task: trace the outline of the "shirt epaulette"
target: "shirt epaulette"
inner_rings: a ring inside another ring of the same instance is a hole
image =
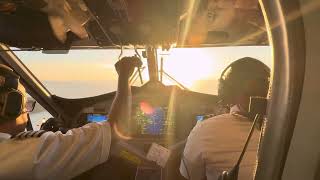
[[[239,112],[233,112],[230,114],[243,117],[249,118],[249,113]]]
[[[43,134],[47,132],[48,131],[42,130],[38,130],[40,131],[30,131],[22,132],[16,135],[11,137],[13,139],[21,139],[34,138],[38,138],[42,136]]]

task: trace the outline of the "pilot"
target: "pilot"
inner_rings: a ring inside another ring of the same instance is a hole
[[[113,128],[119,118],[126,118],[129,114],[128,107],[130,107],[131,97],[130,87],[128,81],[133,72],[134,68],[141,65],[141,61],[137,58],[131,57],[123,57],[115,66],[119,75],[118,84],[118,90],[109,114],[109,121],[100,123],[90,123],[79,128],[71,129],[64,134],[59,131],[55,132],[35,131],[25,131],[26,124],[28,120],[26,110],[26,91],[19,81],[19,76],[11,69],[4,65],[0,65],[0,148],[0,179],[70,179],[106,161],[109,155]]]
[[[210,118],[198,123],[189,134],[180,165],[180,172],[186,179],[197,180],[201,180],[205,179],[212,180],[217,180],[222,172],[230,170],[236,164],[244,145],[252,124],[248,117],[248,109],[250,96],[255,96],[266,97],[267,95],[269,84],[270,69],[263,63],[255,59],[248,57],[244,57],[230,64],[223,72],[219,81],[218,97],[220,97],[222,102],[230,108],[230,113],[223,114]],[[240,169],[238,179],[243,180],[253,179],[255,164],[256,166],[256,158],[260,134],[259,131],[254,131],[245,155],[243,160],[240,165]]]

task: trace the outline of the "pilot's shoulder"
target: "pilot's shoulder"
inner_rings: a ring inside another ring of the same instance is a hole
[[[40,130],[38,131],[30,131],[22,132],[16,135],[11,137],[11,139],[17,140],[21,140],[31,138],[38,138],[40,137],[47,132],[49,132],[44,130]]]
[[[213,127],[216,128],[228,127],[230,128],[232,126],[238,126],[244,123],[246,123],[246,124],[250,122],[247,117],[239,114],[235,114],[227,113],[225,114],[223,114],[212,117],[207,119],[203,121],[203,125],[201,125],[205,128],[209,128],[209,129]]]
[[[222,114],[215,116],[209,118],[199,122],[194,127],[191,132],[190,135],[194,134],[197,136],[205,136],[210,135],[213,133],[215,133],[229,127],[233,122],[235,118],[232,114],[226,113],[227,114]]]
[[[204,122],[209,123],[214,123],[218,121],[231,119],[234,117],[229,113],[224,113],[226,114],[222,114],[211,117],[205,120],[204,121]]]
[[[196,125],[194,127],[192,131],[193,132],[199,131],[204,132],[206,130],[211,128],[211,126],[217,126],[215,125],[220,123],[221,122],[225,122],[223,121],[230,119],[229,114],[220,114],[222,115],[218,115],[210,117],[201,121],[198,121]]]

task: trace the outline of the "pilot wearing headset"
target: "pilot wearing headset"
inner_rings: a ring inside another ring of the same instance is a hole
[[[20,84],[18,75],[11,69],[4,65],[0,65],[0,179],[70,179],[86,171],[99,164],[105,162],[108,158],[111,142],[112,127],[118,119],[122,118],[127,119],[130,113],[129,109],[131,100],[131,93],[128,81],[133,72],[135,67],[141,66],[141,62],[138,58],[132,57],[123,57],[115,66],[119,75],[118,84],[118,90],[111,109],[108,122],[96,123],[90,123],[78,128],[72,129],[63,134],[59,131],[55,132],[35,131],[24,132],[27,123],[26,94],[24,87]]]
[[[186,179],[197,180],[201,180],[205,179],[212,180],[218,180],[223,171],[227,171],[231,170],[237,161],[245,143],[253,121],[248,118],[248,108],[250,97],[255,96],[266,97],[268,92],[270,71],[266,65],[259,61],[250,57],[246,57],[238,60],[229,65],[223,72],[219,81],[218,97],[220,97],[222,103],[230,108],[230,113],[219,115],[197,123],[191,132],[187,140],[180,166],[180,172]],[[238,178],[240,180],[248,180],[253,179],[254,170],[256,163],[256,157],[260,135],[258,131],[254,131],[240,167]]]

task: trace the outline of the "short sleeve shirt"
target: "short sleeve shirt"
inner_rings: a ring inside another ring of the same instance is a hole
[[[59,131],[54,133],[50,132],[44,133],[41,137],[37,138],[13,139],[7,139],[11,138],[4,133],[0,133],[0,179],[70,179],[78,175],[107,160],[109,155],[111,140],[111,129],[109,123],[104,122],[102,123],[91,123],[79,128],[71,129],[65,134],[63,134]]]
[[[252,123],[248,118],[232,113],[229,114],[224,114],[210,118],[202,122],[198,122],[191,132],[188,138],[181,162],[180,169],[181,174],[187,179],[198,180],[204,179],[213,180],[217,180],[219,176],[223,171],[231,169],[237,161],[242,150],[251,127]],[[248,180],[253,179],[253,176],[256,163],[256,158],[260,134],[260,131],[255,130],[252,136],[246,152],[241,164],[240,163],[239,180]]]

